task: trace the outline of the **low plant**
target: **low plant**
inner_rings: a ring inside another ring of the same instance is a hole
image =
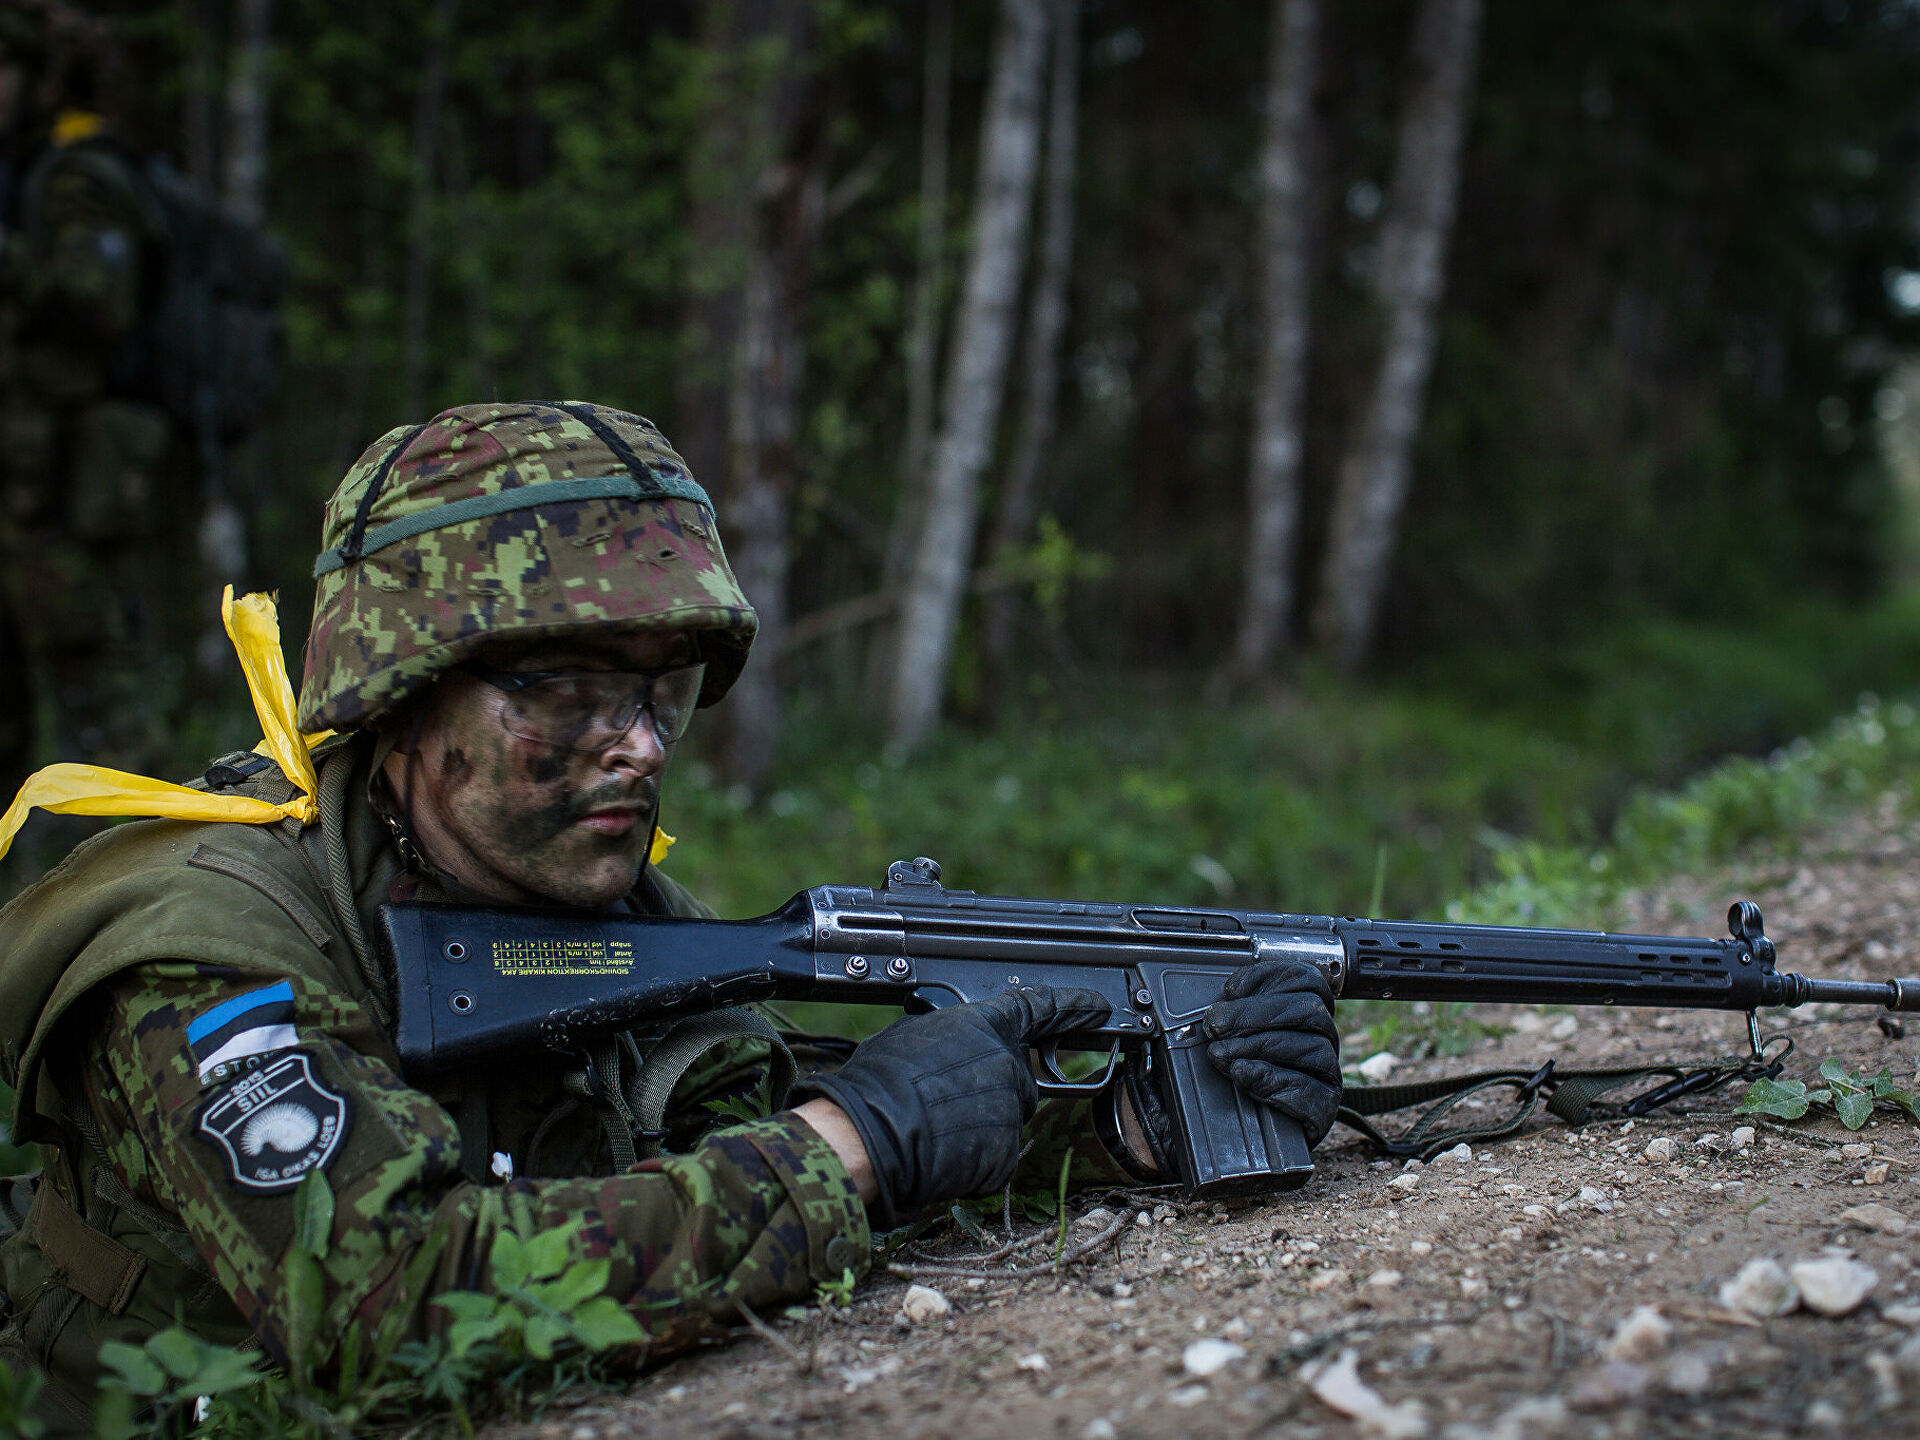
[[[1811,1090],[1805,1081],[1762,1078],[1752,1084],[1736,1108],[1743,1113],[1763,1114],[1790,1121],[1802,1119],[1817,1107],[1830,1110],[1848,1130],[1857,1131],[1863,1127],[1877,1110],[1904,1114],[1920,1121],[1920,1100],[1912,1089],[1897,1083],[1886,1066],[1870,1078],[1851,1072],[1837,1057],[1822,1061],[1817,1073],[1822,1085]]]

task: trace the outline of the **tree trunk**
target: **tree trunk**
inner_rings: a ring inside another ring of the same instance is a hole
[[[784,695],[780,663],[789,615],[790,525],[802,347],[799,316],[825,211],[824,148],[814,109],[811,9],[805,0],[717,0],[699,11],[698,71],[688,76],[699,118],[688,161],[690,258],[674,436],[683,458],[715,497],[733,567],[760,620],[754,655],[718,715],[720,767],[728,780],[756,792],[764,786],[777,758]]]
[[[1248,527],[1241,615],[1228,670],[1233,680],[1250,684],[1266,672],[1286,639],[1294,600],[1310,323],[1310,191],[1315,135],[1312,102],[1318,74],[1320,0],[1273,0],[1267,108],[1261,163],[1260,262],[1263,268],[1261,302],[1262,344],[1256,381],[1249,477]]]
[[[1313,627],[1316,640],[1340,665],[1357,668],[1371,648],[1409,478],[1411,457],[1436,342],[1438,303],[1443,289],[1447,248],[1457,203],[1460,164],[1470,104],[1481,0],[1422,0],[1416,19],[1405,105],[1377,260],[1376,290],[1385,314],[1384,341],[1372,393],[1341,465]]]
[[[432,275],[433,227],[439,133],[447,86],[448,53],[452,43],[459,0],[436,0],[425,50],[412,123],[407,256],[402,305],[402,411],[408,418],[424,418]]]
[[[236,0],[233,11],[225,103],[225,123],[218,149],[220,202],[237,218],[256,227],[265,221],[272,0]],[[202,510],[195,543],[209,594],[227,584],[250,589],[251,537],[257,522],[258,450],[253,440],[231,449],[205,424],[196,438],[202,485]],[[231,669],[230,647],[219,625],[204,627],[196,642],[196,663],[204,674],[218,676]],[[200,180],[212,194],[213,147],[203,139],[193,142],[208,173]],[[210,79],[199,65],[190,61],[189,89]],[[204,112],[213,109],[210,94],[200,103]]]
[[[1039,146],[1041,71],[1045,56],[1046,16],[1041,0],[1003,0],[994,63],[982,125],[972,248],[948,364],[939,433],[928,479],[926,508],[904,592],[889,716],[889,742],[900,751],[923,741],[938,717],[975,541],[980,481],[994,442],[1019,296]]]
[[[907,366],[907,415],[902,443],[899,481],[882,564],[882,592],[892,596],[904,586],[924,518],[929,444],[934,418],[934,398],[937,375],[939,315],[945,284],[946,221],[950,138],[953,21],[951,0],[928,0],[923,80],[916,266],[905,355]],[[886,705],[892,688],[898,638],[897,614],[891,605],[883,610],[868,652],[866,687],[875,705]]]
[[[1015,450],[1001,491],[990,554],[997,565],[1007,563],[1032,536],[1042,466],[1052,445],[1057,417],[1061,343],[1066,327],[1073,244],[1075,178],[1078,140],[1079,0],[1052,0],[1050,18],[1053,48],[1039,268],[1029,301],[1024,365],[1026,390]],[[1020,597],[1012,586],[995,589],[985,607],[982,648],[992,666],[1003,671],[1010,661]]]
[[[777,38],[783,55],[775,75],[755,78],[760,95],[744,100],[755,122],[753,151],[765,163],[746,172],[754,205],[739,309],[740,321],[728,418],[729,446],[727,523],[730,555],[742,588],[758,614],[757,658],[745,669],[728,697],[722,763],[729,780],[759,792],[777,760],[784,691],[781,660],[789,617],[790,532],[798,394],[804,360],[799,319],[825,207],[824,148],[808,119],[810,18],[808,0],[785,0],[762,15],[746,43],[756,49]]]
[[[234,39],[226,93],[227,118],[223,159],[222,200],[227,209],[249,224],[262,225],[266,212],[268,93],[272,0],[237,0]]]

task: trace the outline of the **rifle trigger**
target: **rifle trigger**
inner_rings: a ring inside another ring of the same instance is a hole
[[[1063,1096],[1095,1094],[1105,1090],[1116,1074],[1121,1060],[1121,1042],[1115,1040],[1104,1068],[1098,1076],[1090,1080],[1076,1082],[1067,1079],[1058,1062],[1058,1042],[1049,1041],[1035,1048],[1044,1075],[1036,1077],[1037,1088],[1042,1095]]]

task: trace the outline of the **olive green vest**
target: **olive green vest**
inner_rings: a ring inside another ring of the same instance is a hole
[[[72,1078],[86,1051],[73,1026],[85,1023],[84,997],[135,966],[154,961],[202,961],[274,975],[298,974],[354,999],[368,1018],[363,1032],[339,1037],[359,1051],[400,1069],[388,1032],[392,1019],[390,983],[366,939],[373,916],[403,868],[384,822],[366,797],[367,746],[336,740],[318,751],[321,824],[284,821],[268,826],[150,820],[120,825],[90,839],[0,912],[0,1076],[16,1087],[13,1137],[40,1145],[45,1168],[37,1184],[0,1181],[0,1261],[0,1360],[43,1368],[55,1382],[43,1390],[42,1410],[55,1435],[86,1433],[100,1346],[111,1339],[138,1343],[177,1321],[216,1344],[248,1343],[246,1327],[176,1217],[137,1202],[117,1180]],[[209,786],[282,803],[295,792],[272,762],[248,753],[224,758],[207,773]],[[635,898],[651,911],[683,915],[711,914],[682,887],[649,869]],[[440,1098],[468,1131],[457,1083]],[[251,887],[262,903],[235,907],[233,881]],[[472,1146],[484,1158],[484,1131]]]

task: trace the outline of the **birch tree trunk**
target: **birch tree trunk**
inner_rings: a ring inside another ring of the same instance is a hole
[[[889,713],[889,744],[903,752],[922,742],[936,721],[945,693],[948,666],[974,548],[981,474],[991,455],[1010,352],[1024,263],[1039,144],[1041,83],[1047,25],[1044,0],[1002,0],[994,63],[982,124],[972,247],[947,368],[940,425],[928,477],[927,502],[904,591]]]
[[[1248,684],[1265,673],[1286,641],[1294,601],[1310,322],[1311,170],[1314,146],[1312,101],[1318,74],[1320,0],[1273,0],[1266,111],[1260,174],[1261,349],[1254,396],[1254,426],[1250,455],[1247,545],[1240,618],[1229,665],[1229,676]]]
[[[1377,259],[1376,292],[1385,311],[1384,344],[1371,395],[1342,462],[1313,623],[1315,641],[1345,668],[1357,667],[1371,648],[1409,479],[1411,456],[1436,342],[1438,303],[1443,289],[1447,247],[1456,210],[1461,157],[1469,113],[1481,0],[1421,0],[1415,23],[1407,92]]]
[[[881,593],[891,597],[903,587],[924,518],[928,459],[937,375],[939,316],[945,284],[946,221],[950,143],[953,18],[951,0],[928,0],[923,78],[916,264],[906,353],[907,371],[907,416],[901,451],[899,484],[882,564]],[[889,600],[875,629],[867,660],[865,687],[877,707],[889,703],[897,654],[898,618]]]
[[[1050,19],[1052,45],[1039,268],[1029,300],[1024,361],[1026,388],[1015,450],[1002,487],[990,553],[995,564],[1005,564],[1028,542],[1033,528],[1042,467],[1050,451],[1057,419],[1061,342],[1066,328],[1074,226],[1074,195],[1078,140],[1079,0],[1052,0]],[[988,597],[983,624],[983,650],[996,669],[1004,669],[1010,660],[1020,599],[1011,587],[1001,586]]]

